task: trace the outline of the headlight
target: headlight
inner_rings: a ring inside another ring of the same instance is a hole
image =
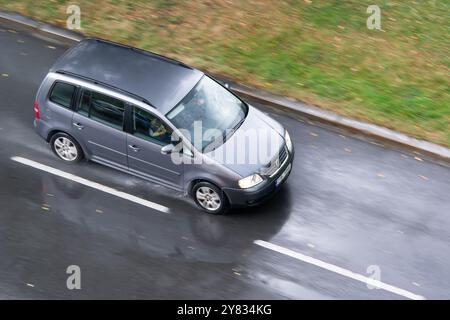
[[[293,145],[289,134],[287,130],[285,132],[285,140],[287,147],[290,153],[293,149]]]
[[[262,177],[261,176],[257,174],[253,174],[253,175],[246,177],[238,181],[239,187],[244,189],[253,187],[257,185],[263,181]]]

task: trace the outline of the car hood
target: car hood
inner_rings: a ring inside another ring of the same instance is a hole
[[[261,168],[270,164],[271,160],[276,157],[281,148],[285,144],[284,135],[284,128],[276,121],[253,107],[249,106],[249,110],[246,119],[241,125],[226,142],[214,150],[206,154],[212,160],[225,166],[243,177],[259,172]]]

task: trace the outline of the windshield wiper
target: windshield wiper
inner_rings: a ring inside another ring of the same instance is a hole
[[[246,117],[243,117],[234,127],[233,129],[229,130],[224,130],[222,136],[222,140],[215,139],[215,140],[203,147],[203,152],[207,147],[208,149],[211,145],[215,145],[208,151],[213,151],[218,147],[224,144],[229,138],[231,136],[237,131],[244,121],[245,121]]]
[[[242,125],[246,118],[245,115],[236,125],[233,129],[233,131],[234,131],[238,130],[241,125]]]

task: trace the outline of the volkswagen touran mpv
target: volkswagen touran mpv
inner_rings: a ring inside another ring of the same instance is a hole
[[[279,189],[290,173],[294,156],[294,148],[288,133],[279,123],[240,99],[224,86],[209,76],[178,61],[139,49],[98,39],[85,39],[70,49],[52,66],[39,88],[34,106],[35,114],[34,124],[37,133],[49,143],[56,156],[68,163],[74,163],[84,158],[126,172],[191,196],[197,205],[206,212],[216,214],[225,213],[230,207],[257,205],[272,195]]]

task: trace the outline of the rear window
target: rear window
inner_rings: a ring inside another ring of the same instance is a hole
[[[67,108],[71,108],[72,98],[75,91],[76,87],[67,83],[57,82],[54,86],[50,95],[50,101]]]

